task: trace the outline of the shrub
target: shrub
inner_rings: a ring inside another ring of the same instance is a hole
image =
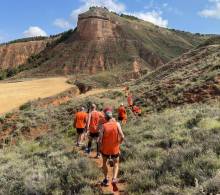
[[[28,102],[24,104],[19,107],[19,110],[29,110],[31,107],[31,102]]]

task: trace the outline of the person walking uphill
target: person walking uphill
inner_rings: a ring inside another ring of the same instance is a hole
[[[118,109],[118,117],[119,123],[120,121],[123,125],[126,124],[127,120],[127,116],[126,109],[123,103],[121,103],[120,107]]]
[[[128,106],[131,107],[133,106],[133,96],[131,92],[130,91],[127,97]]]
[[[118,191],[116,183],[117,185],[118,180],[117,180],[119,168],[119,163],[120,145],[123,141],[124,139],[124,135],[120,125],[118,122],[116,122],[111,111],[106,111],[105,116],[107,121],[104,125],[103,123],[103,128],[100,133],[100,150],[102,154],[103,162],[103,169],[104,177],[105,177],[102,183],[102,185],[107,186],[109,181],[108,178],[108,172],[107,162],[110,157],[113,161],[113,177],[112,179],[113,191]]]
[[[83,134],[85,131],[86,124],[87,120],[87,115],[89,115],[85,112],[85,108],[83,107],[81,107],[80,111],[75,114],[74,123],[74,127],[76,128],[77,132],[77,138],[76,143],[77,141],[77,146],[81,146],[80,145],[82,142],[83,138]]]
[[[96,105],[94,104],[92,104],[92,110],[89,114],[87,124],[87,130],[89,133],[89,137],[88,146],[85,151],[85,152],[89,154],[91,151],[92,141],[94,140],[96,141],[97,149],[97,158],[99,155],[99,143],[98,145],[99,131],[98,126],[99,124],[100,114],[96,109]]]

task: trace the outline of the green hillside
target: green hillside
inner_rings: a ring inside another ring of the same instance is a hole
[[[141,20],[132,18],[125,15],[119,15],[112,13],[105,9],[99,8],[90,8],[90,10],[82,15],[89,18],[87,23],[86,22],[82,24],[84,29],[88,28],[91,20],[98,12],[99,17],[105,16],[111,22],[102,29],[103,33],[111,25],[116,25],[113,29],[112,36],[109,38],[107,37],[103,40],[99,38],[93,38],[89,37],[85,38],[80,38],[80,33],[84,33],[78,27],[73,31],[69,31],[63,34],[61,38],[53,43],[37,56],[33,56],[25,66],[26,71],[20,74],[20,77],[25,76],[38,75],[42,76],[47,74],[52,75],[67,74],[67,75],[79,73],[93,74],[102,71],[113,71],[120,72],[133,71],[133,63],[137,60],[139,68],[141,69],[153,70],[174,58],[197,46],[210,36],[195,34],[162,28]],[[96,32],[91,32],[88,36],[92,35]]]
[[[218,97],[220,94],[220,69],[219,65],[220,59],[220,44],[210,45],[192,50],[184,54],[176,59],[172,61],[148,75],[145,76],[134,83],[133,88],[134,92],[136,95],[137,101],[143,105],[148,107],[149,111],[153,109],[160,110],[164,109],[168,106],[174,106],[181,105],[185,103],[189,103],[202,102],[208,99]]]

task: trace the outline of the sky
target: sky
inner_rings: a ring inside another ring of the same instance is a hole
[[[123,13],[136,16],[141,19],[148,21],[165,28],[172,28],[197,33],[216,34],[220,34],[220,0],[18,0],[1,0],[0,5],[0,43],[24,37],[43,36],[53,35],[76,27],[78,14],[86,11],[90,6],[102,6],[106,7],[110,10],[119,13]]]

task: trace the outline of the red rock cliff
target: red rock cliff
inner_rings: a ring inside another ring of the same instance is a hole
[[[32,41],[16,43],[9,44],[3,45],[0,46],[0,69],[4,69],[16,67],[26,62],[29,57],[34,54],[36,54],[43,50],[46,46],[47,41],[43,40],[39,40],[41,41]]]

